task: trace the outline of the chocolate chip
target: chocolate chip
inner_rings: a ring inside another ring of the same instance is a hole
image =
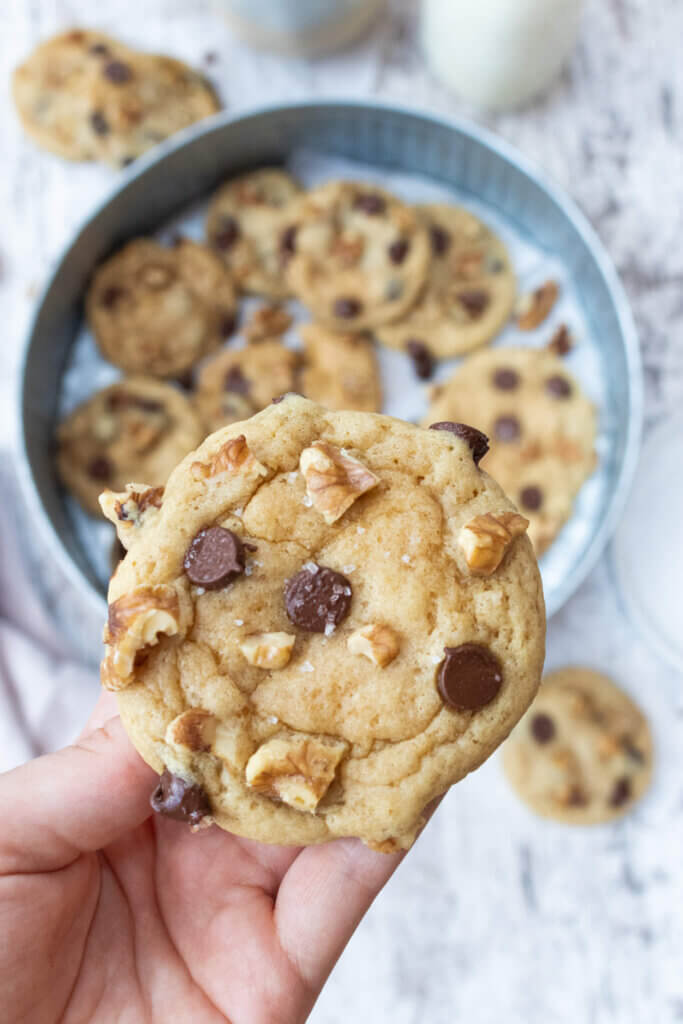
[[[129,81],[133,76],[132,70],[128,64],[118,60],[113,60],[105,64],[102,70],[102,74],[113,84],[124,84]]]
[[[456,647],[444,647],[445,657],[437,671],[437,687],[440,695],[446,704],[458,710],[476,710],[490,703],[497,695],[502,684],[502,669],[499,661],[486,647],[472,643],[466,643]]]
[[[222,251],[228,250],[236,243],[240,236],[240,229],[238,221],[232,216],[226,215],[220,219],[219,226],[212,236],[212,242],[215,247]]]
[[[412,361],[415,373],[418,378],[425,380],[430,378],[434,371],[434,360],[432,354],[424,343],[416,339],[411,339],[406,344],[406,350]]]
[[[100,56],[104,56],[109,55],[110,52],[108,47],[102,43],[96,43],[89,47],[88,51],[91,55]]]
[[[199,825],[203,819],[211,814],[211,807],[207,796],[201,786],[189,783],[165,769],[160,778],[157,786],[151,795],[150,802],[152,809],[157,813],[175,820],[185,822],[194,826]]]
[[[369,193],[359,193],[354,200],[353,207],[371,216],[382,214],[386,208],[386,202],[384,198],[376,193],[367,192]]]
[[[450,245],[451,239],[450,233],[436,224],[430,225],[430,237],[433,253],[438,256],[444,255]]]
[[[538,486],[530,485],[522,489],[519,496],[521,506],[528,511],[537,511],[541,506],[543,502],[543,495],[541,490]]]
[[[642,764],[645,758],[643,753],[638,747],[637,748],[629,737],[622,738],[622,747],[624,751],[630,759],[637,763]]]
[[[244,547],[240,538],[231,531],[221,527],[211,527],[201,531],[195,536],[186,553],[183,565],[186,573],[191,582],[208,590],[219,589],[244,572],[245,564]]]
[[[442,421],[430,425],[429,429],[447,431],[464,440],[469,444],[475,465],[479,465],[479,463],[489,450],[489,441],[487,436],[482,432],[466,424],[448,421]]]
[[[250,382],[244,375],[241,369],[238,365],[233,365],[226,373],[224,379],[224,390],[234,392],[243,395],[249,394],[250,389]]]
[[[390,301],[395,301],[403,295],[404,289],[404,285],[402,281],[396,278],[392,278],[388,283],[385,289],[385,298]]]
[[[215,51],[207,51],[203,57],[203,61],[205,64],[210,66],[215,64],[219,59],[219,54]]]
[[[490,301],[489,293],[481,289],[471,289],[459,293],[457,297],[460,303],[470,315],[473,318],[477,318],[482,315],[488,306]]]
[[[113,309],[124,295],[125,293],[124,289],[117,286],[108,286],[101,295],[99,301],[100,306],[109,310]]]
[[[627,777],[622,777],[616,781],[612,789],[609,800],[609,805],[616,808],[624,805],[631,798],[632,790],[630,779]]]
[[[280,240],[280,249],[285,259],[289,259],[295,254],[296,250],[297,225],[291,225],[282,232]]]
[[[93,111],[90,116],[90,121],[92,129],[96,135],[103,136],[108,134],[110,130],[110,125],[101,111]]]
[[[494,435],[497,440],[505,442],[511,442],[517,440],[521,434],[521,426],[519,421],[514,415],[503,415],[496,420],[494,424]]]
[[[505,265],[504,261],[500,258],[496,257],[488,261],[486,267],[487,271],[492,274],[497,274],[503,271]]]
[[[104,482],[110,480],[113,474],[113,466],[110,460],[105,455],[99,455],[92,458],[87,465],[86,472],[91,479]]]
[[[174,379],[181,389],[187,392],[191,392],[193,390],[194,382],[193,374],[191,369],[189,369]]]
[[[403,263],[410,249],[410,243],[405,239],[399,238],[390,244],[388,248],[388,255],[391,262],[396,265],[399,265]]]
[[[336,300],[333,305],[333,312],[336,317],[343,319],[350,319],[359,315],[362,310],[362,305],[360,301],[354,298],[343,297]]]
[[[345,619],[349,612],[352,598],[352,588],[348,579],[336,571],[310,563],[286,582],[284,593],[287,615],[294,624],[307,631],[323,633],[335,628]]]
[[[587,806],[588,800],[585,792],[577,785],[573,785],[570,789],[567,799],[568,806],[577,807]]]
[[[547,379],[545,383],[546,391],[553,397],[560,399],[568,398],[571,394],[572,389],[569,381],[564,377],[560,375],[553,375]]]
[[[534,715],[531,721],[531,732],[535,740],[540,744],[546,744],[554,738],[556,730],[553,720],[549,715],[543,713],[539,713]]]
[[[223,338],[228,338],[234,333],[237,323],[237,315],[232,311],[231,313],[224,314],[220,321],[220,333]]]
[[[130,155],[128,156],[124,156],[121,160],[121,166],[124,168],[129,166],[136,160],[135,156]]]
[[[555,331],[547,345],[548,350],[559,356],[565,356],[572,350],[572,339],[568,328],[565,324],[561,324]]]
[[[493,372],[492,379],[493,383],[496,388],[500,390],[507,391],[515,390],[518,388],[520,381],[519,375],[516,370],[508,367],[500,367]]]

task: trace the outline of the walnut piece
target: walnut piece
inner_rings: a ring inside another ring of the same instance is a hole
[[[532,292],[521,297],[516,307],[517,325],[522,330],[533,330],[544,321],[553,307],[559,295],[559,286],[554,280],[548,280]]]
[[[496,514],[488,513],[477,516],[463,526],[460,532],[458,542],[464,553],[467,564],[473,574],[487,576],[493,574],[500,565],[507,550],[514,539],[525,532],[529,524],[529,520],[518,514],[510,511]]]
[[[188,750],[196,753],[210,751],[216,736],[216,719],[212,713],[200,708],[192,708],[177,716],[171,721],[166,730],[165,739],[166,743],[171,746]]]
[[[241,435],[226,442],[219,450],[209,463],[193,462],[191,466],[191,473],[194,479],[198,480],[217,477],[223,474],[237,474],[262,476],[267,474],[267,470],[255,457],[249,448],[244,435]]]
[[[327,524],[334,524],[360,496],[375,487],[380,479],[361,462],[335,446],[321,441],[315,441],[312,446],[303,450],[300,457],[300,468],[306,482],[307,492],[312,504],[321,515]]]
[[[400,637],[389,625],[373,623],[360,628],[351,635],[347,642],[348,649],[354,654],[364,655],[376,665],[383,668],[394,660],[400,649]]]
[[[281,669],[289,663],[296,637],[285,632],[270,632],[247,636],[239,645],[241,651],[248,663],[259,668],[270,669]]]
[[[294,321],[288,311],[280,306],[265,306],[256,310],[244,328],[244,335],[249,343],[257,343],[267,339],[279,337],[287,331]]]
[[[118,538],[125,548],[128,549],[137,531],[153,518],[161,507],[164,491],[164,487],[150,487],[144,484],[130,483],[123,492],[104,491],[98,498],[103,514],[116,528]]]
[[[246,781],[248,786],[257,792],[270,797],[278,798],[290,806],[303,811],[314,812],[333,780],[338,766],[347,749],[347,744],[343,741],[304,735],[292,735],[272,738],[259,747],[249,759],[246,768]]]
[[[174,636],[180,632],[182,615],[177,591],[171,585],[141,586],[115,601],[109,606],[108,620],[104,633],[104,640],[107,650],[101,669],[101,676],[104,687],[110,690],[123,689],[133,681],[133,672],[137,656],[142,649],[158,644],[161,635]]]

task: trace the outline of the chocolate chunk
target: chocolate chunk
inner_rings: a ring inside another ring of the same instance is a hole
[[[93,111],[90,116],[90,121],[92,129],[96,135],[103,136],[108,134],[110,130],[110,125],[101,111]]]
[[[190,392],[193,390],[194,384],[194,378],[192,370],[189,369],[175,378],[177,384],[183,391]]]
[[[203,819],[211,814],[211,807],[207,796],[202,787],[197,784],[189,783],[165,769],[160,778],[157,786],[151,795],[150,802],[152,809],[157,813],[175,820],[185,822],[193,826],[199,825]]]
[[[516,390],[519,386],[520,380],[519,375],[516,370],[508,367],[500,367],[493,372],[492,379],[493,384],[498,390],[509,391]]]
[[[306,631],[324,633],[335,628],[345,619],[349,612],[352,598],[352,589],[349,580],[341,574],[329,568],[310,563],[286,582],[284,591],[285,605],[288,616],[293,623]]]
[[[615,807],[623,806],[631,798],[632,792],[631,783],[629,777],[622,777],[615,782],[609,800],[610,806]]]
[[[520,493],[520,503],[523,508],[529,511],[537,511],[541,506],[543,502],[543,495],[541,490],[538,486],[530,485],[522,489]]]
[[[383,214],[387,206],[384,198],[376,193],[367,192],[369,193],[359,193],[354,200],[353,207],[371,216]]]
[[[391,262],[396,265],[399,265],[403,263],[409,251],[410,247],[408,240],[400,238],[390,244],[388,248],[388,255]]]
[[[291,225],[282,232],[280,240],[280,249],[284,257],[288,259],[295,254],[296,250],[297,225]]]
[[[354,298],[346,297],[336,299],[333,305],[333,312],[336,317],[344,319],[350,319],[359,315],[362,310],[362,305],[360,301]]]
[[[238,365],[233,365],[226,373],[224,379],[224,390],[234,392],[243,395],[249,394],[250,389],[250,382],[244,375],[241,369]]]
[[[212,242],[215,247],[222,251],[228,250],[236,243],[240,236],[240,229],[238,221],[232,216],[227,215],[222,217],[218,228],[212,236]]]
[[[587,806],[588,800],[585,792],[577,785],[573,785],[570,789],[567,799],[568,806],[577,807]]]
[[[183,565],[186,573],[191,582],[208,590],[219,589],[244,572],[245,564],[244,546],[240,538],[231,531],[221,527],[210,527],[199,532],[192,541],[186,553]]]
[[[519,421],[514,415],[505,415],[498,418],[494,424],[494,435],[497,440],[505,442],[511,442],[519,439],[521,432],[521,426]]]
[[[569,381],[564,377],[560,375],[553,375],[547,379],[545,384],[546,390],[551,396],[560,399],[568,398],[571,394],[572,389]]]
[[[129,65],[119,60],[113,60],[106,63],[102,69],[102,73],[106,79],[114,84],[124,84],[131,80],[133,73]]]
[[[96,43],[89,47],[88,51],[91,55],[100,56],[104,56],[109,55],[110,52],[108,47],[102,43]]]
[[[448,421],[442,421],[430,425],[429,429],[447,431],[464,440],[469,444],[475,464],[478,466],[481,459],[485,456],[489,449],[489,441],[487,436],[482,432],[466,424]]]
[[[113,466],[110,460],[105,455],[99,455],[92,458],[87,465],[86,470],[89,477],[94,480],[104,482],[110,480],[113,474]]]
[[[499,661],[486,647],[472,643],[466,643],[456,647],[444,647],[445,657],[437,671],[437,687],[440,695],[445,703],[456,710],[476,710],[490,703],[497,695],[502,684],[502,668]]]
[[[543,713],[539,713],[534,715],[531,721],[531,732],[535,740],[540,744],[546,744],[554,738],[556,730],[553,720],[549,715]]]
[[[220,332],[223,338],[228,338],[234,333],[237,323],[237,318],[235,312],[231,312],[223,315],[220,321]]]
[[[430,237],[433,253],[438,256],[444,255],[450,246],[451,238],[449,232],[435,224],[430,225]]]
[[[457,299],[473,319],[482,315],[488,306],[490,301],[489,293],[481,289],[472,289],[458,293]]]
[[[573,346],[571,336],[568,328],[565,324],[561,324],[555,331],[547,345],[548,350],[559,356],[565,356],[570,352]]]
[[[125,293],[124,289],[117,286],[108,286],[100,296],[99,304],[106,309],[112,310],[118,303]]]
[[[415,372],[417,377],[424,380],[429,379],[432,375],[434,371],[434,360],[432,354],[424,343],[416,339],[411,339],[406,344],[406,350],[412,361]]]

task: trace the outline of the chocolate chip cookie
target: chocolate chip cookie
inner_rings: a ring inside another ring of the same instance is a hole
[[[487,439],[462,423],[431,431],[375,414],[330,411],[292,394],[248,420],[214,433],[170,475],[160,508],[149,514],[111,584],[102,680],[117,695],[124,724],[141,755],[162,775],[151,802],[156,811],[198,826],[214,822],[233,833],[272,843],[311,844],[342,836],[358,836],[374,848],[389,851],[410,846],[422,824],[425,805],[482,762],[508,733],[536,694],[544,655],[544,609],[539,573],[521,518],[495,482],[477,468]]]
[[[96,272],[86,297],[86,313],[97,342],[105,358],[128,373],[141,373],[161,377],[176,377],[181,375],[199,359],[217,346],[234,328],[236,303],[235,291],[229,273],[213,252],[199,243],[183,239],[170,249],[150,239],[138,239],[129,243],[101,266]]]
[[[226,263],[239,287],[245,291],[277,298],[285,298],[290,292],[284,277],[284,266],[290,254],[292,220],[290,213],[292,201],[301,193],[300,185],[288,174],[279,168],[263,168],[229,180],[215,193],[210,202],[206,224],[207,237],[210,244]]]
[[[304,347],[303,367],[299,379],[301,390],[305,396],[330,409],[347,409],[371,412],[380,411],[382,400],[381,381],[374,347],[368,338],[360,333],[340,333],[318,324],[311,323],[301,327],[300,332]]]
[[[294,390],[299,357],[298,353],[271,339],[252,345],[240,350],[224,349],[208,360],[202,367],[194,400],[195,406],[208,432],[249,417],[269,404],[272,399]]]
[[[597,824],[623,816],[643,794],[651,781],[653,757],[652,739],[646,719],[630,698],[605,676],[588,668],[570,667],[546,675],[536,699],[503,748],[505,773],[519,796],[538,814],[569,824]]]
[[[427,421],[458,419],[473,423],[490,437],[491,450],[483,464],[530,521],[529,534],[539,555],[545,551],[571,514],[574,497],[595,466],[596,413],[593,405],[584,395],[578,382],[554,353],[544,349],[502,347],[471,355],[451,378],[435,388]]]
[[[465,353],[490,341],[507,321],[514,306],[516,290],[515,277],[506,247],[496,235],[472,213],[462,208],[443,204],[417,207],[428,228],[432,251],[432,260],[427,284],[415,305],[397,322],[380,327],[377,332],[378,340],[388,346],[408,352],[417,345],[425,347],[436,358],[446,358]]]
[[[299,201],[291,230],[286,265],[287,279],[292,289],[320,323],[342,332],[378,327],[402,317],[416,300],[426,278],[430,263],[430,247],[427,230],[414,210],[377,186],[345,182],[332,182],[314,189]]]
[[[149,485],[163,485],[172,469],[205,435],[191,404],[178,389],[149,378],[132,377],[124,379],[92,396],[62,422],[57,431],[57,467],[63,484],[91,514],[100,514],[98,498],[103,489],[122,490],[129,481],[143,478]]]

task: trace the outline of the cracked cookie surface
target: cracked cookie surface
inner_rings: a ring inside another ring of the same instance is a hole
[[[421,827],[425,805],[482,762],[510,731],[535,695],[543,664],[545,623],[540,577],[524,526],[497,484],[477,468],[483,439],[467,428],[426,430],[387,417],[357,412],[332,412],[291,394],[247,421],[217,431],[181,463],[169,479],[161,505],[148,514],[110,586],[103,682],[117,693],[124,725],[141,754],[162,776],[156,807],[196,825],[198,786],[210,807],[204,818],[238,834],[273,843],[308,844],[355,835],[382,851],[408,847]],[[503,518],[494,528],[480,525],[474,541],[463,528],[488,514]],[[496,559],[473,557],[488,542],[496,546]],[[185,814],[177,796],[183,786],[189,794]]]
[[[544,679],[536,699],[503,748],[503,762],[507,777],[520,798],[537,813],[568,824],[599,824],[619,817],[628,812],[650,785],[653,759],[652,739],[647,721],[635,703],[607,677],[588,668],[568,667],[548,674]]]
[[[538,555],[545,551],[570,516],[575,496],[595,467],[596,414],[594,407],[559,357],[544,349],[502,347],[478,352],[467,358],[453,376],[435,387],[426,423],[442,420],[460,420],[474,425],[490,438],[490,451],[482,465],[500,484],[530,523],[529,534]]]

